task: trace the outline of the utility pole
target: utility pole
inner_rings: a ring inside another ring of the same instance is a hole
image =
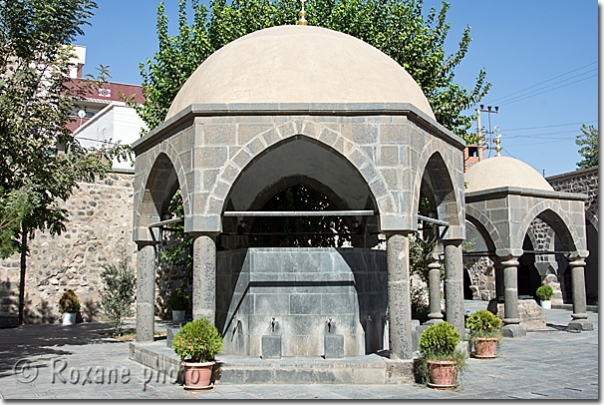
[[[481,118],[480,114],[481,110],[478,108],[476,109],[477,119],[477,134],[479,138],[478,145],[478,161],[480,162],[482,159],[482,150],[484,142],[482,132]]]
[[[490,150],[494,148],[490,146],[494,141],[493,136],[491,136],[495,133],[491,130],[491,114],[498,114],[498,113],[499,106],[495,106],[493,111],[492,106],[488,106],[486,110],[484,109],[484,105],[482,105],[481,103],[479,111],[478,109],[477,111],[488,113],[489,131],[485,131],[485,134],[489,136],[488,140],[487,140],[485,135],[485,143],[487,143],[487,149],[489,149],[489,156],[490,154]]]

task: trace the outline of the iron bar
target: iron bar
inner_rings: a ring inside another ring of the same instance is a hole
[[[330,216],[371,216],[375,215],[374,210],[335,210],[333,211],[225,211],[222,216],[229,217],[307,217]]]
[[[437,225],[445,226],[449,226],[449,223],[445,221],[439,220],[434,218],[428,217],[421,215],[417,215],[418,220],[420,220],[426,222],[433,223]]]
[[[165,225],[177,223],[180,223],[184,221],[184,218],[180,217],[182,218],[175,218],[167,220],[152,223],[147,227],[152,228],[157,227],[161,227]]]

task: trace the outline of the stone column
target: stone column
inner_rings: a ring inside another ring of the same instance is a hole
[[[212,323],[215,323],[216,301],[216,250],[215,235],[200,234],[195,236],[193,247],[193,291],[192,295],[193,319],[199,319],[204,317]]]
[[[505,337],[517,337],[526,336],[526,330],[520,326],[520,319],[518,309],[517,275],[517,269],[519,264],[517,257],[509,256],[502,259],[501,264],[503,271],[504,293],[504,308],[505,306],[502,332]]]
[[[428,255],[429,283],[429,298],[430,312],[428,315],[429,320],[425,323],[430,324],[435,324],[443,321],[443,315],[441,311],[440,301],[441,297],[440,292],[441,266],[439,259],[438,254],[432,253]]]
[[[571,270],[571,274],[573,309],[572,320],[567,326],[582,330],[594,330],[592,323],[587,320],[588,316],[586,312],[586,299],[585,284],[584,267],[586,264],[583,258],[576,256],[570,258],[569,266]]]
[[[461,244],[462,240],[443,240],[445,259],[445,303],[446,321],[453,325],[462,338],[465,336],[464,299],[463,292],[463,254]]]
[[[411,309],[410,294],[409,263],[409,246],[407,234],[389,234],[387,241],[388,294],[389,332],[391,359],[411,359],[413,350],[412,345]]]
[[[155,292],[155,264],[156,256],[154,244],[144,243],[138,243],[136,286],[137,286],[136,297],[136,342],[154,342],[154,314]]]

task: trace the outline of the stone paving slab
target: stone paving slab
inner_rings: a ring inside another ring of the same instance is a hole
[[[103,335],[110,328],[105,324],[79,324],[69,328],[58,325],[28,325],[17,328],[0,330],[0,398],[5,399],[202,399],[360,399],[364,400],[385,399],[431,399],[468,400],[515,399],[599,399],[598,330],[597,314],[589,312],[589,319],[594,323],[595,331],[572,333],[550,327],[547,332],[530,332],[523,338],[506,338],[500,350],[500,357],[494,360],[468,359],[468,368],[458,388],[452,391],[436,391],[417,384],[284,384],[216,385],[212,390],[192,393],[148,368],[128,359],[129,343],[106,340]],[[546,310],[547,323],[564,326],[570,321],[570,310]],[[14,365],[20,361],[18,365],[31,364],[30,372],[37,371],[36,379],[25,381],[34,374],[14,374]],[[109,384],[108,372],[128,371],[128,375]],[[105,380],[101,383],[95,380],[95,370],[104,371]],[[471,302],[465,308],[478,306],[481,302]],[[87,381],[88,366],[92,369]],[[65,363],[65,369],[61,371],[60,366]],[[66,380],[62,383],[59,376]]]

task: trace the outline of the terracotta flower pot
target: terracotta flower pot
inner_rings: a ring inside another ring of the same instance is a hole
[[[496,353],[498,338],[494,337],[495,338],[474,338],[473,343],[475,350],[475,358],[484,359],[493,359],[497,357]]]
[[[427,385],[432,388],[445,390],[455,388],[457,385],[457,363],[454,361],[444,361],[428,360],[427,363],[430,374],[430,381]]]
[[[212,387],[211,383],[212,371],[215,361],[200,363],[186,362],[182,362],[184,370],[183,374],[184,382],[184,389],[189,390],[204,390]]]

